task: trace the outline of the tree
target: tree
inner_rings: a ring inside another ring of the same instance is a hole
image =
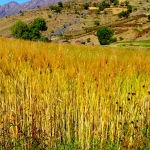
[[[130,13],[132,13],[132,6],[130,5],[127,6],[127,11]]]
[[[62,9],[61,7],[57,6],[50,6],[50,8],[51,10],[56,12],[57,13],[61,13]]]
[[[62,2],[58,2],[58,6],[62,8],[63,8],[63,3]]]
[[[26,24],[20,20],[14,24],[10,29],[12,34],[15,38],[22,39],[29,39],[29,33],[28,35],[29,30],[28,26],[26,25],[28,24]]]
[[[105,1],[103,1],[99,6],[99,10],[102,11],[106,8],[109,8],[110,6],[110,4]]]
[[[118,14],[119,18],[126,17],[124,18],[128,18],[130,14],[130,12],[128,11],[123,11]]]
[[[36,28],[38,30],[42,31],[46,31],[47,29],[46,23],[45,19],[41,18],[39,18],[35,19],[30,25],[29,28],[31,29]]]
[[[103,26],[105,27],[100,27],[97,32],[98,39],[101,45],[109,45],[109,44],[117,41],[117,39],[112,37],[114,34],[114,30],[108,29],[110,28]]]
[[[86,11],[89,7],[89,3],[85,3],[84,5],[84,9],[86,9]]]
[[[32,40],[36,41],[39,40],[43,41],[47,41],[47,39],[41,36],[41,35],[40,31],[44,31],[47,30],[46,21],[42,18],[38,18],[34,20],[29,26],[20,20],[11,27],[11,30],[12,34],[15,38],[22,39]]]
[[[33,28],[31,29],[30,27],[30,33],[29,34],[30,40],[36,41],[40,39],[41,38],[41,34],[37,28]]]

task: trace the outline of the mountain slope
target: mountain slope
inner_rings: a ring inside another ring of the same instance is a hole
[[[30,1],[25,3],[19,4],[13,1],[10,2],[4,5],[0,6],[0,16],[1,18],[5,16],[13,15],[19,13],[19,11],[23,11],[25,10],[32,9],[45,6],[52,5],[58,3],[60,1],[67,1],[65,0],[32,0]]]

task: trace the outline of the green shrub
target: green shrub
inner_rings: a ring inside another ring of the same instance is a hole
[[[125,39],[123,37],[119,37],[120,41],[121,41]]]
[[[95,20],[94,22],[94,26],[95,25],[99,26],[100,24],[99,20]]]
[[[63,7],[63,3],[60,1],[59,3],[58,1],[58,6],[62,8]]]
[[[21,39],[30,40],[36,41],[41,39],[41,35],[40,31],[44,31],[47,30],[46,21],[42,18],[38,18],[34,20],[29,26],[22,21],[20,20],[13,25],[10,29],[12,34],[15,38]]]
[[[14,24],[10,29],[12,34],[15,38],[22,39],[28,39],[27,36],[28,38],[27,33],[29,32],[29,28],[28,28],[27,24],[26,24],[20,20]]]
[[[42,37],[41,36],[40,41],[44,42],[48,42],[49,41],[47,37]]]
[[[89,38],[87,38],[87,43],[91,42],[91,39]]]
[[[100,27],[98,31],[97,32],[98,39],[101,45],[109,45],[109,44],[117,41],[117,39],[116,38],[112,38],[112,37],[114,34],[114,30],[110,29],[109,28],[104,26],[105,27]]]
[[[85,3],[84,5],[84,9],[86,9],[86,11],[89,7],[89,3]]]

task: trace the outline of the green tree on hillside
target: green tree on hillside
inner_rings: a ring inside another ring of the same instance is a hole
[[[89,7],[89,3],[85,3],[84,5],[84,9],[86,9],[86,11]]]
[[[50,9],[56,13],[61,13],[62,9],[61,7],[55,6],[50,6]]]
[[[58,6],[62,8],[63,7],[63,3],[60,1],[59,3],[58,1]]]
[[[98,39],[101,45],[109,45],[109,44],[117,41],[117,39],[115,38],[113,38],[114,32],[114,30],[110,29],[109,28],[104,26],[105,27],[100,27],[98,31],[97,32]]]
[[[45,19],[42,18],[38,18],[36,19],[30,24],[29,28],[31,29],[35,29],[36,28],[38,30],[42,31],[46,31],[47,29],[46,23]]]
[[[33,40],[35,41],[43,39],[42,40],[42,41],[46,41],[47,40],[48,42],[47,38],[42,37],[41,33],[40,32],[40,31],[44,31],[47,30],[46,21],[42,18],[38,18],[34,20],[29,26],[22,21],[20,20],[11,27],[11,29],[10,29],[12,34],[15,38],[29,40]]]
[[[10,29],[12,34],[15,38],[22,39],[29,39],[29,29],[27,25],[28,24],[26,24],[20,20],[14,24]]]

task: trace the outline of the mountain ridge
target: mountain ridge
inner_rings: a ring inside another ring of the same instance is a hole
[[[40,7],[51,5],[58,3],[60,1],[64,2],[65,1],[67,0],[41,0],[43,1],[39,0],[30,0],[29,2],[25,2],[20,4],[14,1],[10,1],[10,2],[5,4],[1,6],[0,7],[0,18],[11,15],[14,15],[20,12],[21,11],[29,10],[30,9],[34,9]]]

